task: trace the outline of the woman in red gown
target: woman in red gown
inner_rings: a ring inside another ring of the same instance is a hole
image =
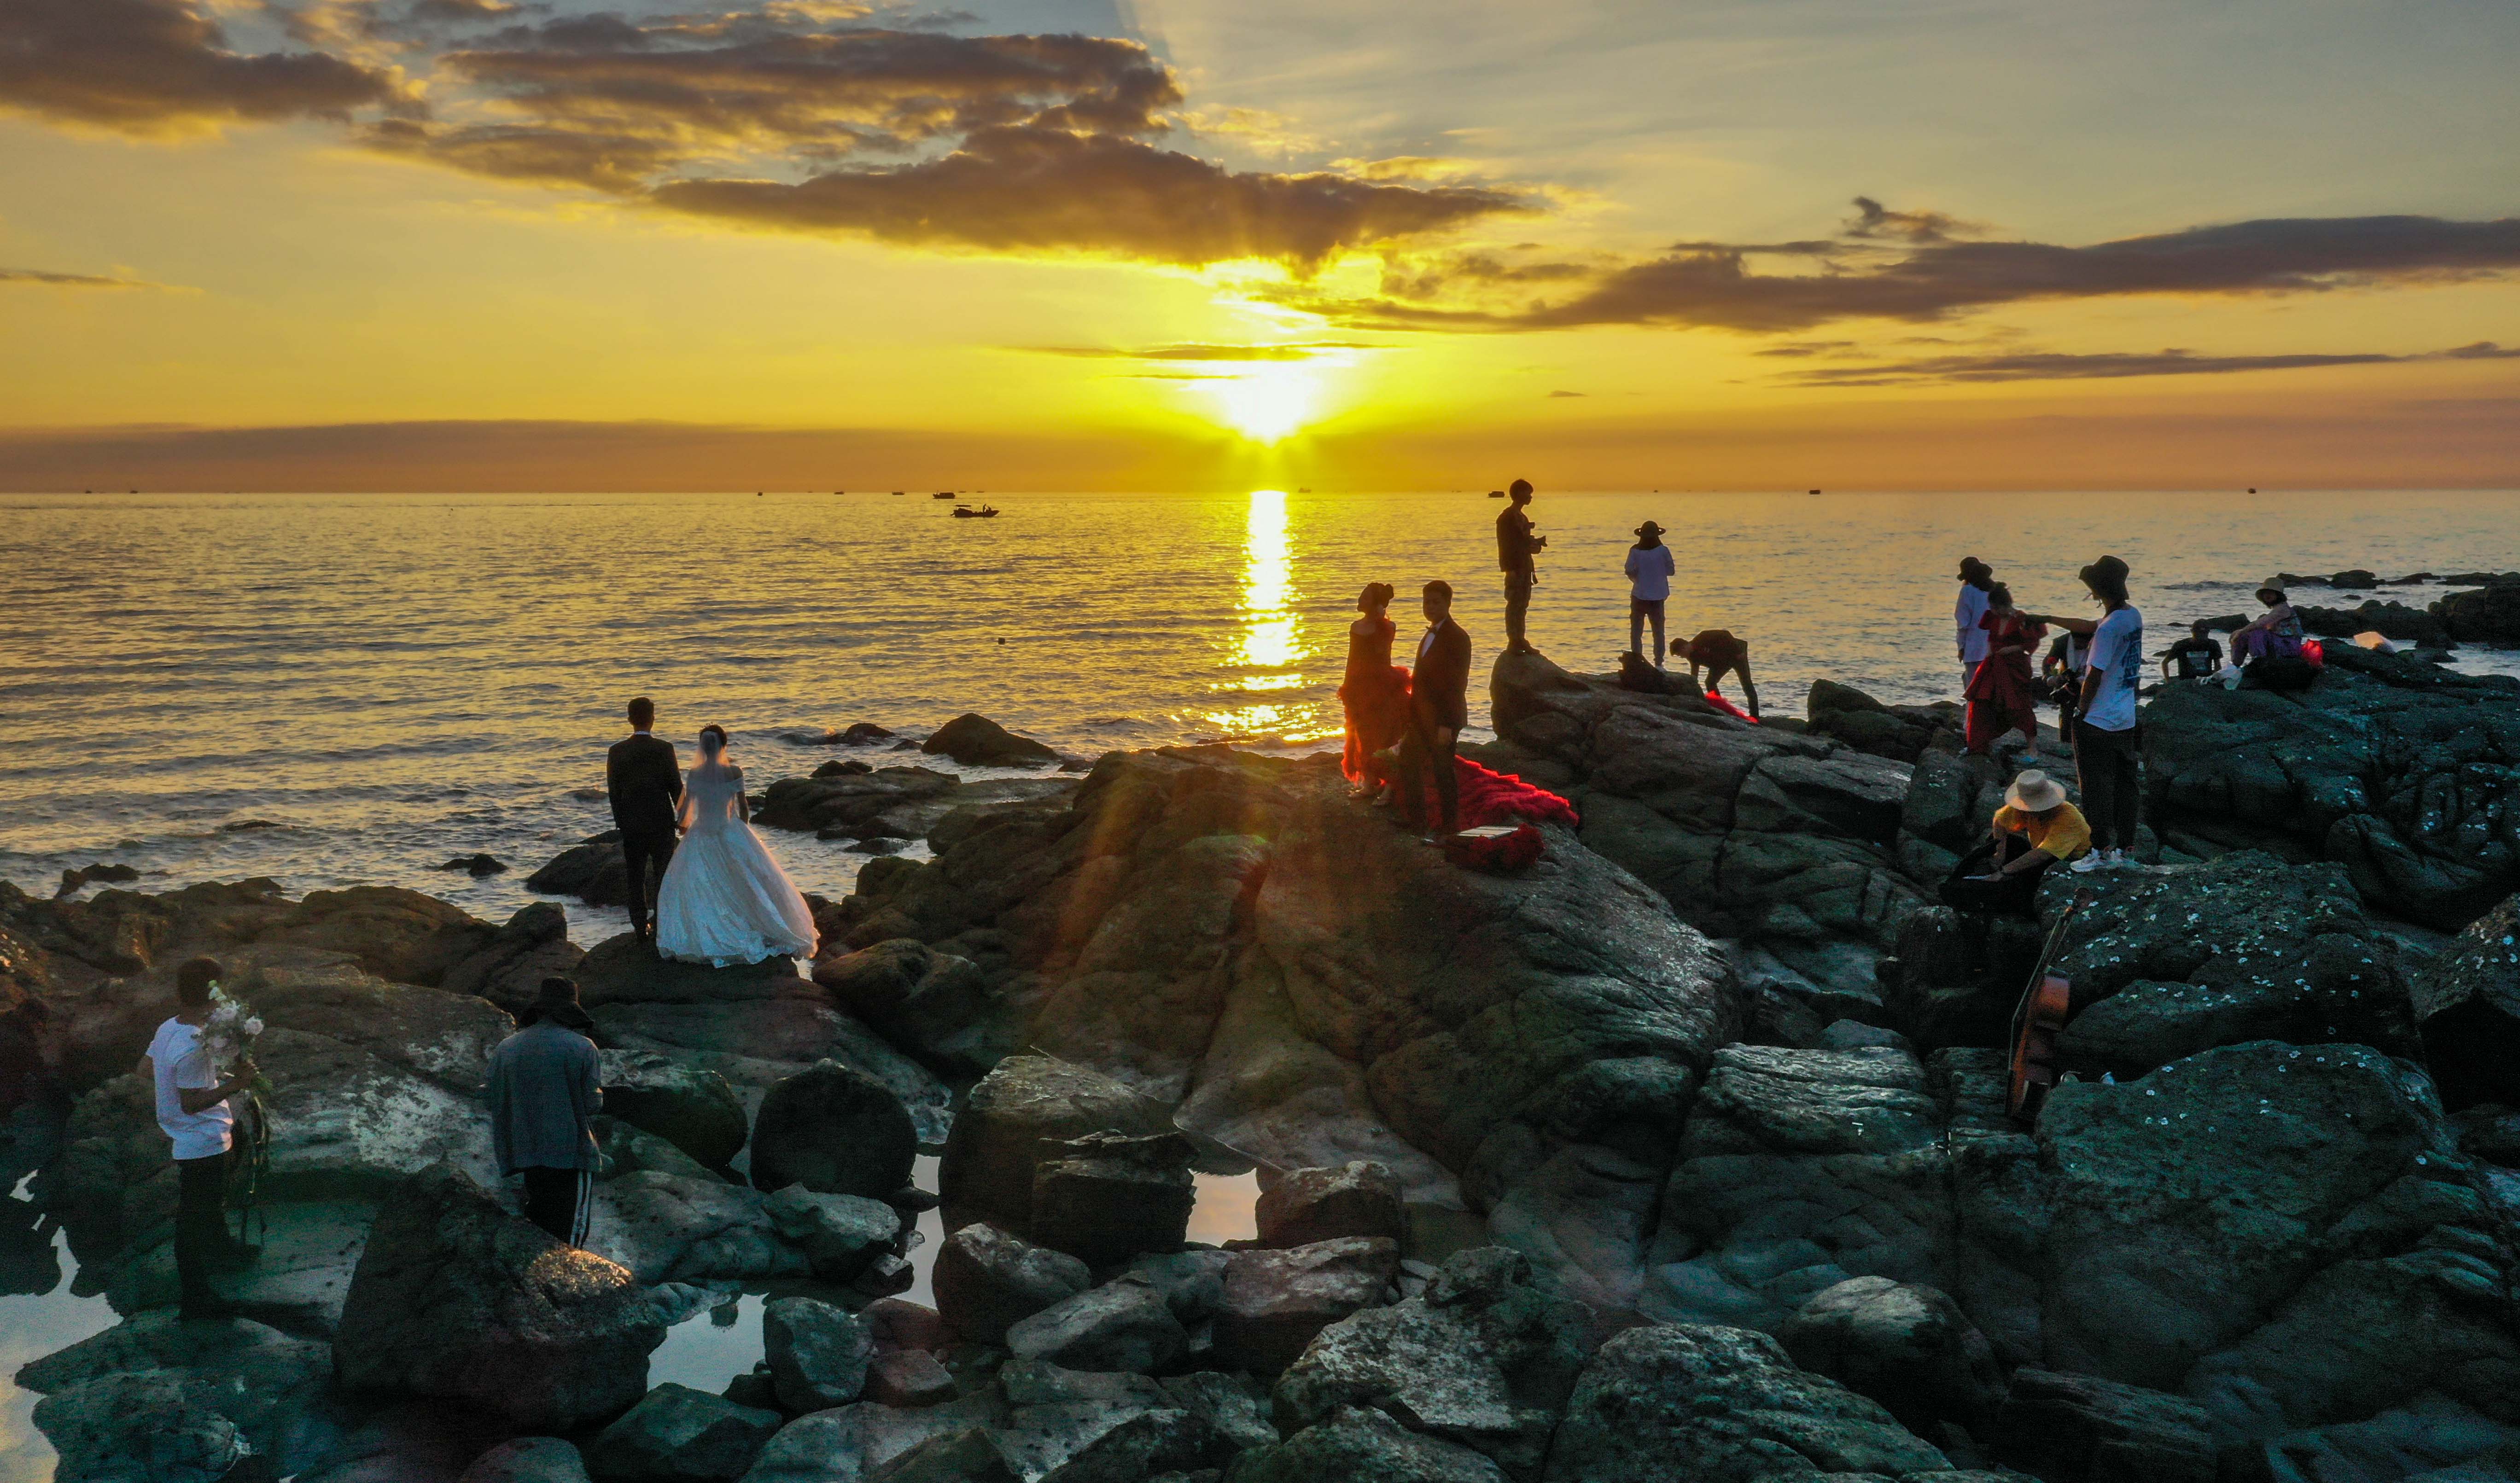
[[[1344,679],[1338,693],[1345,712],[1346,732],[1342,770],[1354,785],[1354,796],[1377,795],[1392,784],[1386,765],[1376,756],[1399,742],[1408,721],[1409,672],[1390,663],[1396,625],[1385,615],[1395,590],[1383,582],[1367,584],[1356,604],[1361,615],[1351,624],[1349,652]]]
[[[1965,749],[1973,753],[1986,754],[1995,741],[2009,731],[2018,730],[2035,745],[2037,738],[2036,700],[2031,658],[2047,628],[2013,607],[2008,587],[1998,582],[1988,589],[1988,609],[1979,622],[1989,635],[1987,657],[1974,674],[1966,691]]]

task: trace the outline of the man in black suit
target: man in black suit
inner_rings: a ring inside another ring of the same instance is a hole
[[[659,886],[675,848],[682,784],[676,753],[670,742],[651,735],[655,713],[652,701],[643,696],[628,702],[628,717],[635,734],[612,744],[608,755],[608,795],[621,841],[629,881],[629,911],[635,937],[644,942],[652,938],[648,915],[652,873]]]
[[[1413,670],[1410,728],[1399,754],[1400,805],[1403,819],[1413,828],[1424,828],[1424,789],[1431,780],[1440,803],[1442,832],[1459,831],[1459,786],[1455,759],[1460,731],[1466,723],[1466,695],[1472,649],[1467,635],[1450,616],[1454,591],[1441,580],[1426,583],[1422,591],[1422,607],[1429,624],[1418,646]]]

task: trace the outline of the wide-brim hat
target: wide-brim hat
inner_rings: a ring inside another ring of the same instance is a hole
[[[1991,575],[1993,569],[1974,556],[1961,558],[1957,574],[1957,579],[1968,579],[1974,572],[1984,571]]]
[[[2104,579],[2113,585],[2124,585],[2130,573],[2129,563],[2113,556],[2104,556],[2080,569],[2078,576],[2087,586],[2095,585],[2095,579]]]
[[[2016,776],[2006,789],[2005,802],[2012,807],[2027,813],[2043,813],[2067,801],[2064,786],[2043,771],[2034,769],[2024,771]]]
[[[2286,590],[2277,583],[2270,581],[2260,584],[2255,590],[2255,595],[2262,597],[2272,594],[2279,600],[2286,598]]]
[[[582,1031],[593,1028],[593,1021],[580,1003],[578,986],[571,979],[555,975],[542,979],[536,998],[518,1018],[520,1026],[547,1020]]]
[[[1666,532],[1666,528],[1661,526],[1654,520],[1648,519],[1635,529],[1635,534],[1641,537],[1649,536],[1658,537]]]

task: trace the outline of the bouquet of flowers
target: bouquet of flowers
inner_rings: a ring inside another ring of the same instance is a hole
[[[264,1021],[252,1012],[250,1007],[223,984],[213,982],[210,993],[210,1012],[202,1034],[202,1043],[217,1073],[223,1075],[242,1058],[249,1058],[254,1044],[265,1028]],[[269,1091],[267,1079],[257,1074],[249,1089],[255,1092]]]

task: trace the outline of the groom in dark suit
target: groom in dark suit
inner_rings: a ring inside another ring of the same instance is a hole
[[[648,914],[652,873],[659,886],[675,848],[679,800],[683,785],[673,744],[652,735],[655,711],[652,699],[643,697],[630,700],[627,714],[635,734],[612,744],[608,755],[608,795],[621,841],[629,881],[629,911],[635,937],[644,942],[652,939]]]
[[[1418,649],[1412,678],[1410,728],[1399,754],[1400,807],[1403,819],[1413,828],[1424,828],[1424,789],[1431,781],[1440,802],[1442,833],[1459,831],[1459,782],[1454,758],[1461,731],[1466,724],[1466,694],[1472,650],[1466,632],[1450,617],[1453,590],[1441,580],[1428,582],[1422,590],[1422,609],[1429,623]]]

